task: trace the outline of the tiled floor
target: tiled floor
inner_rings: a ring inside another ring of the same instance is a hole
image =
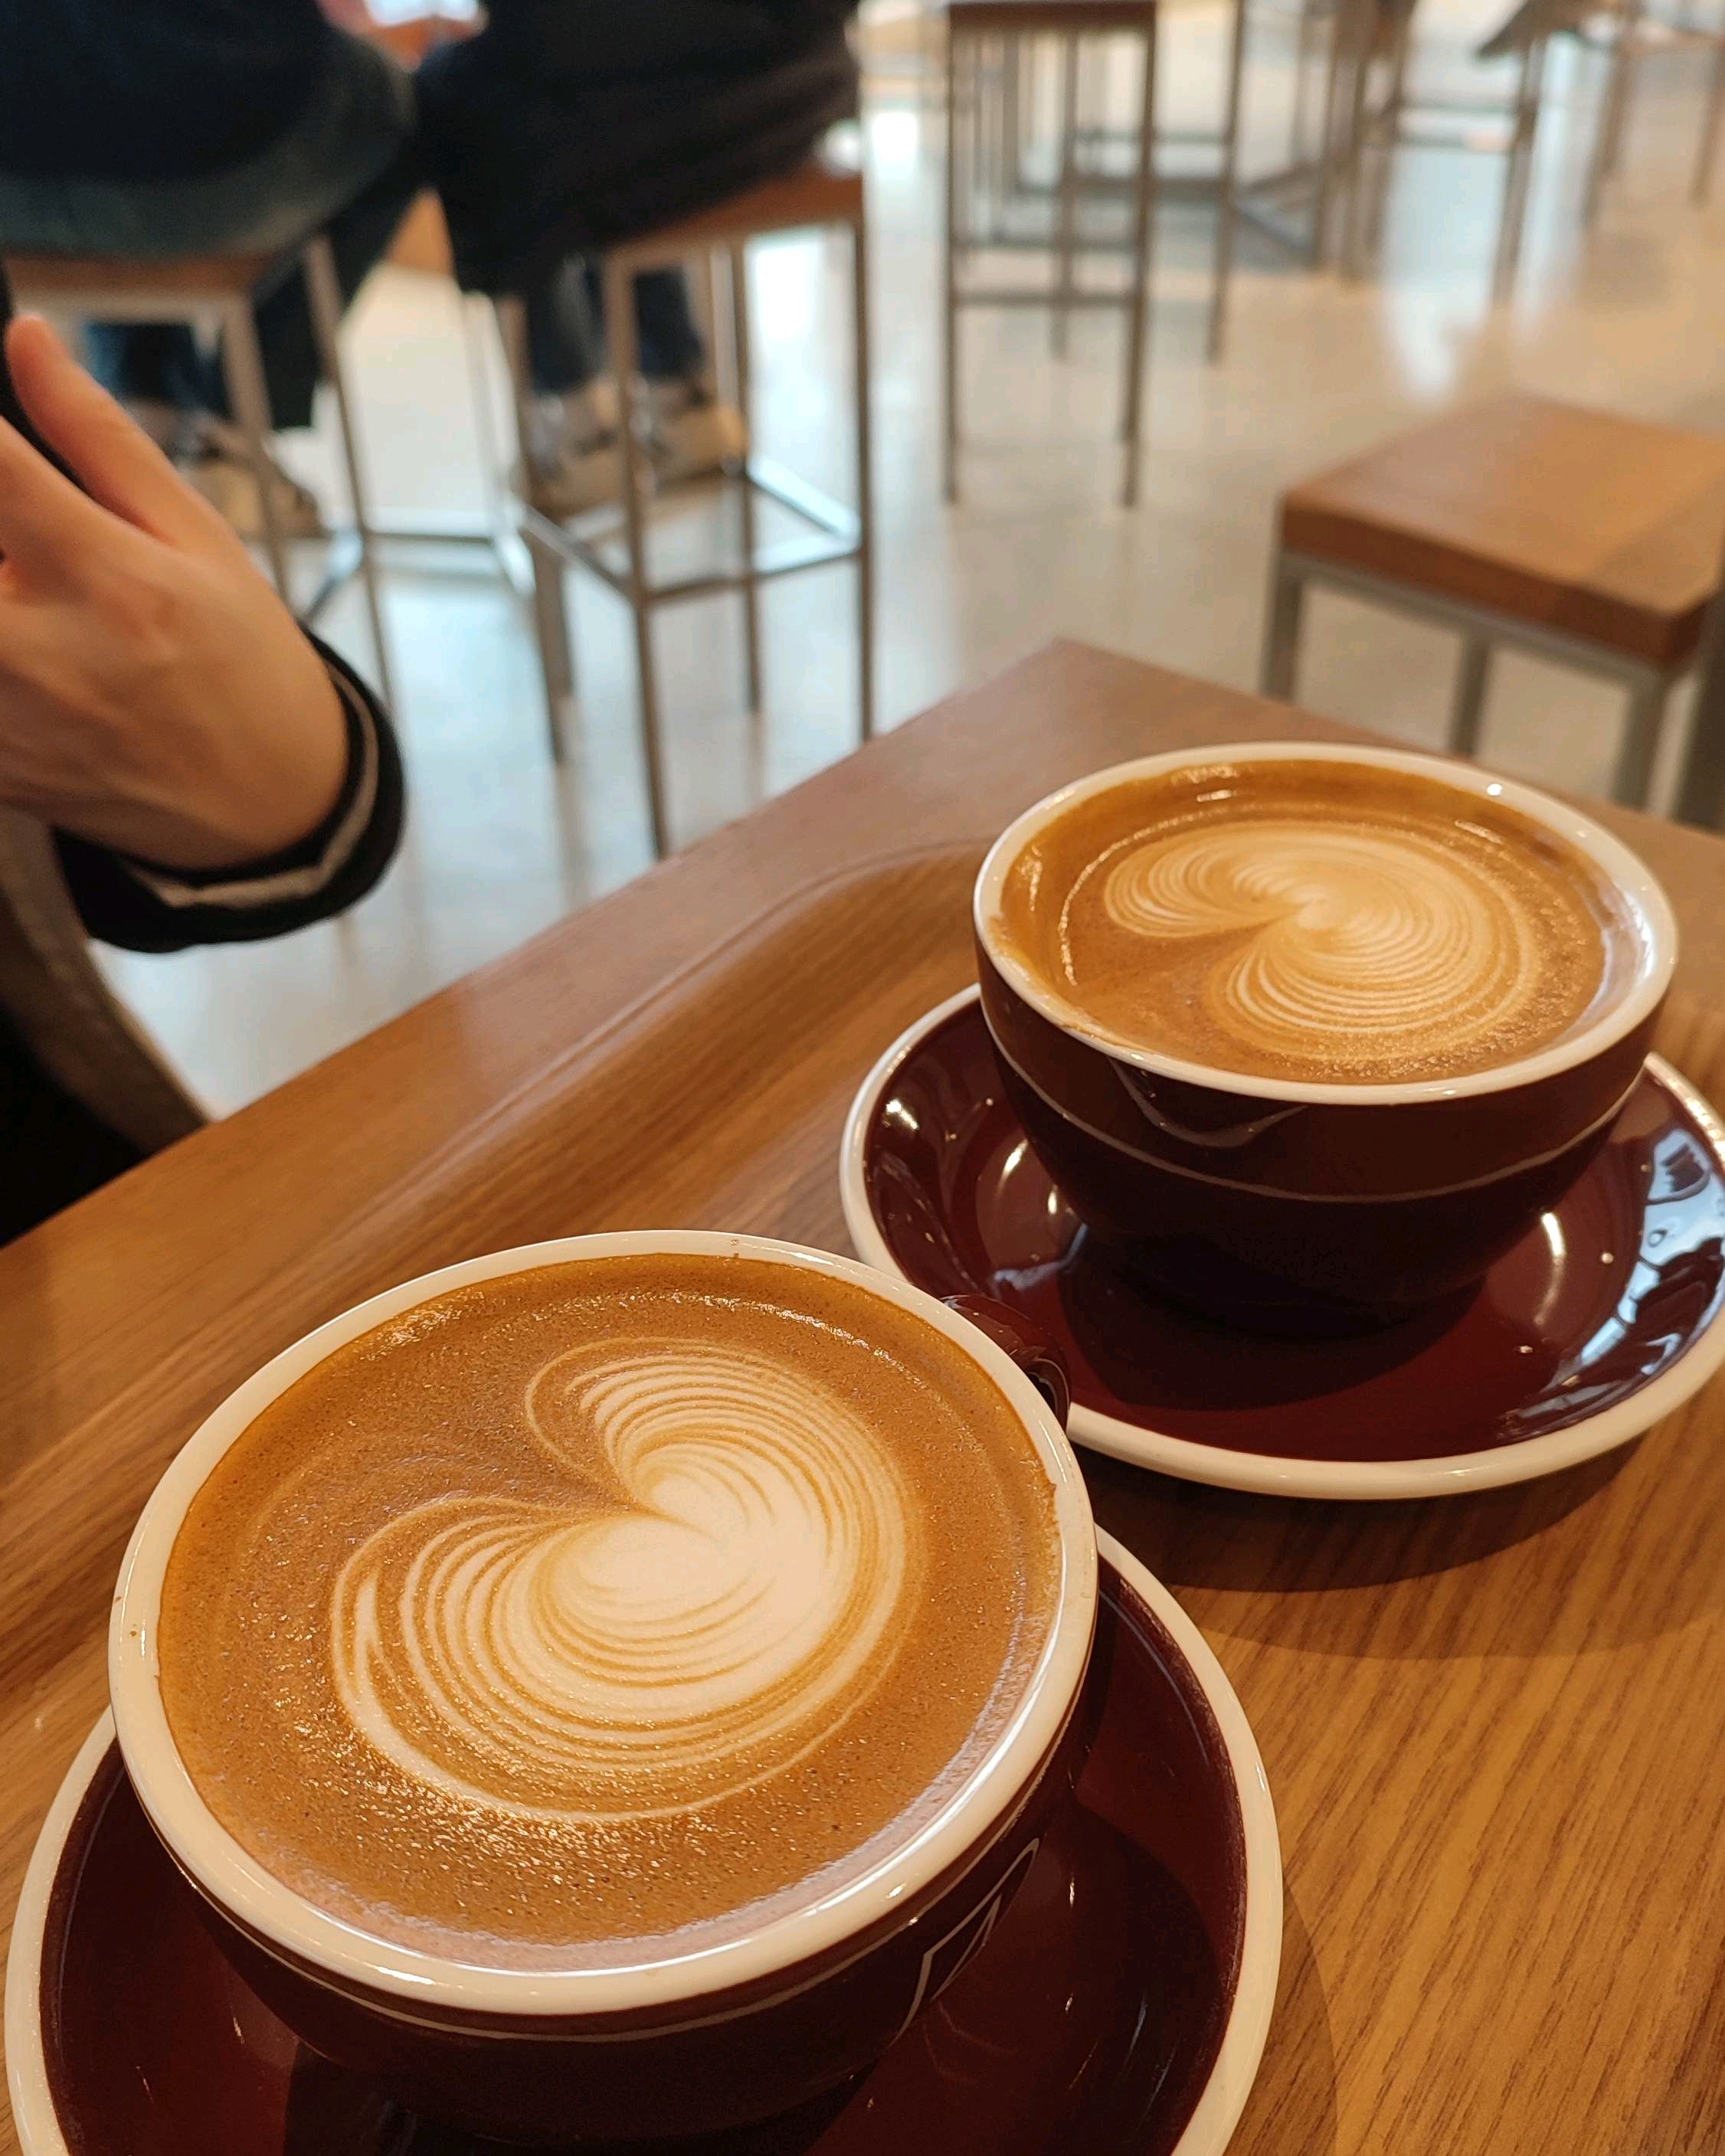
[[[1681,57],[1648,69],[1625,178],[1590,239],[1578,231],[1581,172],[1597,91],[1594,61],[1564,54],[1544,127],[1522,277],[1514,303],[1494,311],[1486,288],[1502,166],[1491,157],[1411,152],[1394,177],[1379,279],[1352,285],[1294,269],[1245,240],[1225,365],[1202,362],[1209,223],[1201,208],[1171,208],[1162,220],[1143,500],[1135,512],[1114,507],[1115,451],[1105,434],[1117,383],[1117,323],[1080,316],[1067,362],[1050,362],[1044,320],[1025,311],[970,318],[966,329],[969,433],[961,507],[943,506],[937,484],[938,132],[903,91],[875,105],[867,131],[873,214],[880,711],[889,726],[1055,634],[1075,634],[1237,685],[1254,682],[1272,501],[1286,482],[1448,403],[1511,382],[1675,424],[1725,429],[1725,198],[1698,212],[1685,198],[1701,95]],[[429,556],[392,566],[386,595],[413,805],[413,835],[386,886],[349,920],[269,947],[111,962],[121,989],[214,1107],[235,1106],[648,863],[627,618],[608,593],[573,580],[582,696],[563,773],[548,763],[535,656],[516,603],[479,563]],[[712,601],[660,618],[676,828],[690,839],[845,751],[855,729],[850,578],[834,570],[771,589],[766,600],[768,713],[757,739],[741,714],[741,651],[733,612]],[[394,270],[376,279],[353,319],[350,346],[377,495],[393,506],[475,507],[482,496],[454,295],[439,282]],[[838,490],[847,475],[844,262],[818,239],[762,246],[755,267],[759,434],[767,449]],[[1301,692],[1310,704],[1420,744],[1440,738],[1452,655],[1443,636],[1337,599],[1314,603]],[[1604,786],[1617,713],[1610,690],[1514,658],[1496,673],[1486,753],[1509,770],[1585,790]],[[1201,126],[1219,101],[1223,13],[1202,3],[1167,17],[1162,121]],[[1492,0],[1427,0],[1427,69],[1471,90],[1501,80],[1466,61],[1469,38],[1496,19]],[[1253,81],[1257,138],[1273,157],[1286,40],[1266,30]],[[345,597],[329,618],[336,639],[369,663],[358,605]]]

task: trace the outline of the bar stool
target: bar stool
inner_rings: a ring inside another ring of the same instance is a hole
[[[1644,804],[1668,695],[1696,661],[1725,548],[1725,441],[1515,393],[1409,433],[1295,486],[1281,497],[1262,664],[1263,691],[1285,699],[1293,695],[1305,591],[1313,585],[1348,592],[1457,630],[1463,639],[1448,742],[1454,753],[1476,751],[1491,650],[1504,644],[1620,682],[1629,692],[1628,722],[1612,790],[1620,802]]]
[[[1549,44],[1574,0],[1527,0],[1479,49],[1475,57],[1483,62],[1512,58],[1518,63],[1514,88],[1507,102],[1481,99],[1443,100],[1409,95],[1408,76],[1415,12],[1414,0],[1400,0],[1384,11],[1385,33],[1379,46],[1387,81],[1381,103],[1370,103],[1371,59],[1366,58],[1354,77],[1355,119],[1351,129],[1342,259],[1344,275],[1358,277],[1378,246],[1390,169],[1397,151],[1407,148],[1496,155],[1504,159],[1505,177],[1492,275],[1493,298],[1504,300],[1512,288],[1522,249]]]
[[[1725,21],[1709,28],[1681,16],[1675,20],[1651,13],[1646,0],[1619,0],[1604,8],[1578,6],[1569,28],[1578,42],[1604,51],[1607,75],[1589,162],[1583,221],[1593,224],[1605,190],[1620,167],[1635,92],[1645,59],[1668,51],[1696,56],[1697,77],[1702,59],[1710,59],[1709,80],[1691,183],[1691,200],[1699,206],[1709,198],[1725,113]]]
[[[1378,15],[1378,0],[1296,0],[1292,11],[1294,91],[1286,161],[1280,169],[1244,177],[1240,167],[1250,46],[1260,27],[1251,0],[1235,0],[1217,193],[1217,220],[1206,357],[1214,364],[1223,357],[1228,304],[1239,226],[1242,222],[1313,269],[1323,267],[1332,257],[1336,204],[1357,160],[1361,80],[1368,68]],[[1308,85],[1314,55],[1322,60],[1318,95],[1311,99]],[[1316,102],[1317,126],[1311,127],[1307,107]]]
[[[253,311],[255,298],[291,266],[295,254],[236,254],[150,260],[20,251],[4,255],[8,275],[19,303],[101,318],[219,327],[223,368],[234,421],[245,441],[258,485],[264,552],[277,591],[293,605],[287,546],[277,515],[269,450],[274,429]],[[378,684],[386,702],[393,702],[367,492],[339,351],[341,291],[327,238],[314,234],[295,252],[305,275],[321,372],[335,401],[353,521],[352,552],[345,561],[338,552],[305,616],[311,619],[355,567],[361,577],[377,654]]]
[[[857,567],[860,732],[865,741],[873,733],[873,580],[865,196],[860,170],[819,157],[688,218],[610,250],[603,264],[607,338],[619,398],[624,450],[622,526],[593,534],[561,524],[521,502],[517,516],[533,561],[536,625],[553,757],[562,760],[562,703],[574,690],[573,657],[561,572],[569,563],[588,568],[629,603],[634,629],[644,752],[655,846],[661,856],[670,848],[662,738],[652,636],[652,615],[657,607],[734,590],[742,597],[748,710],[759,712],[762,690],[757,594],[762,583],[850,560]],[[728,267],[737,402],[748,417],[750,341],[746,270],[747,243],[761,236],[805,228],[843,228],[850,233],[853,300],[856,509],[850,510],[753,451],[729,475],[739,509],[741,547],[737,565],[659,583],[649,578],[647,559],[646,470],[636,411],[637,335],[633,287],[638,272],[724,256]],[[517,297],[498,298],[498,321],[511,374],[521,440],[531,440],[531,383],[524,307]],[[757,543],[757,496],[769,496],[811,527],[811,535],[764,547]]]
[[[962,308],[1031,305],[1050,309],[1054,353],[1065,352],[1068,319],[1074,308],[1122,310],[1126,315],[1125,367],[1119,434],[1123,447],[1120,503],[1131,507],[1137,498],[1155,184],[1153,164],[1156,0],[947,0],[948,55],[943,363],[943,481],[946,500],[956,501],[959,419],[957,324]],[[1081,70],[1087,49],[1106,38],[1129,41],[1141,48],[1141,88],[1130,146],[1126,286],[1112,291],[1080,288],[1076,270],[1081,254],[1121,252],[1120,237],[1080,230],[1078,202],[1105,177],[1094,164],[1086,171],[1084,156],[1102,131],[1081,126]],[[1060,120],[1051,231],[1028,238],[1003,230],[992,175],[1018,182],[1021,88],[1029,71],[1020,58],[1028,41],[1053,36],[1058,42]],[[1053,256],[1053,282],[1046,288],[966,285],[960,275],[973,253],[1025,245]],[[998,99],[989,95],[991,64],[1005,92]]]

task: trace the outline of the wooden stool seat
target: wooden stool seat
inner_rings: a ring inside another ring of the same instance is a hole
[[[660,228],[637,239],[621,243],[611,253],[635,269],[662,263],[680,263],[711,249],[781,231],[860,221],[863,213],[863,182],[860,169],[830,157],[816,157],[670,225]]]
[[[1515,393],[1418,429],[1291,488],[1282,499],[1260,680],[1269,694],[1292,695],[1305,588],[1327,584],[1435,620],[1463,635],[1449,738],[1452,751],[1471,754],[1476,748],[1492,649],[1506,643],[1620,681],[1630,692],[1629,719],[1613,788],[1620,801],[1645,803],[1668,693],[1697,657],[1720,585],[1725,552],[1725,440]]]
[[[1281,504],[1283,547],[1523,619],[1668,669],[1693,656],[1725,555],[1725,440],[1523,394],[1509,394],[1404,435],[1291,488]]]
[[[162,299],[236,298],[249,295],[280,260],[280,255],[259,253],[186,257],[157,260],[8,250],[4,258],[15,289],[43,300],[65,302],[83,298],[136,293]]]

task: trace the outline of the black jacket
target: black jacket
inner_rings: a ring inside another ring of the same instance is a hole
[[[60,873],[87,932],[101,942],[141,951],[170,952],[200,943],[254,940],[291,931],[341,911],[376,885],[393,855],[403,820],[403,788],[398,750],[387,719],[370,694],[334,655],[319,646],[343,701],[348,726],[349,767],[341,797],[322,825],[290,851],[238,871],[187,875],[152,868],[67,834],[55,834]],[[140,1161],[145,1149],[47,1069],[28,1040],[21,1018],[0,997],[0,1244]]]
[[[449,218],[459,280],[469,290],[522,291],[567,254],[593,253],[708,206],[803,159],[828,127],[855,110],[856,74],[845,32],[855,0],[490,0],[488,26],[474,39],[444,45],[428,57],[418,75],[426,146]]]
[[[309,100],[339,34],[323,19],[316,0],[0,0],[0,172],[30,177],[140,182],[202,177],[258,154],[292,126]]]

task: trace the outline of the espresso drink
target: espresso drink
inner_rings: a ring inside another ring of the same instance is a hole
[[[843,1280],[761,1261],[664,1254],[598,1259],[521,1273],[439,1296],[342,1347],[266,1409],[222,1459],[187,1512],[167,1566],[158,1634],[163,1700],[177,1748],[205,1804],[266,1870],[319,1907],[384,1939],[494,1968],[604,1967],[719,1942],[858,1873],[933,1814],[991,1749],[1021,1702],[1055,1619],[1060,1569],[1051,1485],[1014,1409],[988,1375],[935,1328]]]
[[[993,937],[1065,1005],[1074,1028],[1129,1047],[1245,1075],[1293,1081],[1391,1082],[1464,1075],[1517,1061],[1580,1030],[1627,986],[1641,958],[1641,935],[1625,900],[1589,858],[1557,834],[1507,805],[1419,774],[1375,765],[1291,759],[1194,766],[1133,780],[1077,802],[1038,831],[1009,869]]]

